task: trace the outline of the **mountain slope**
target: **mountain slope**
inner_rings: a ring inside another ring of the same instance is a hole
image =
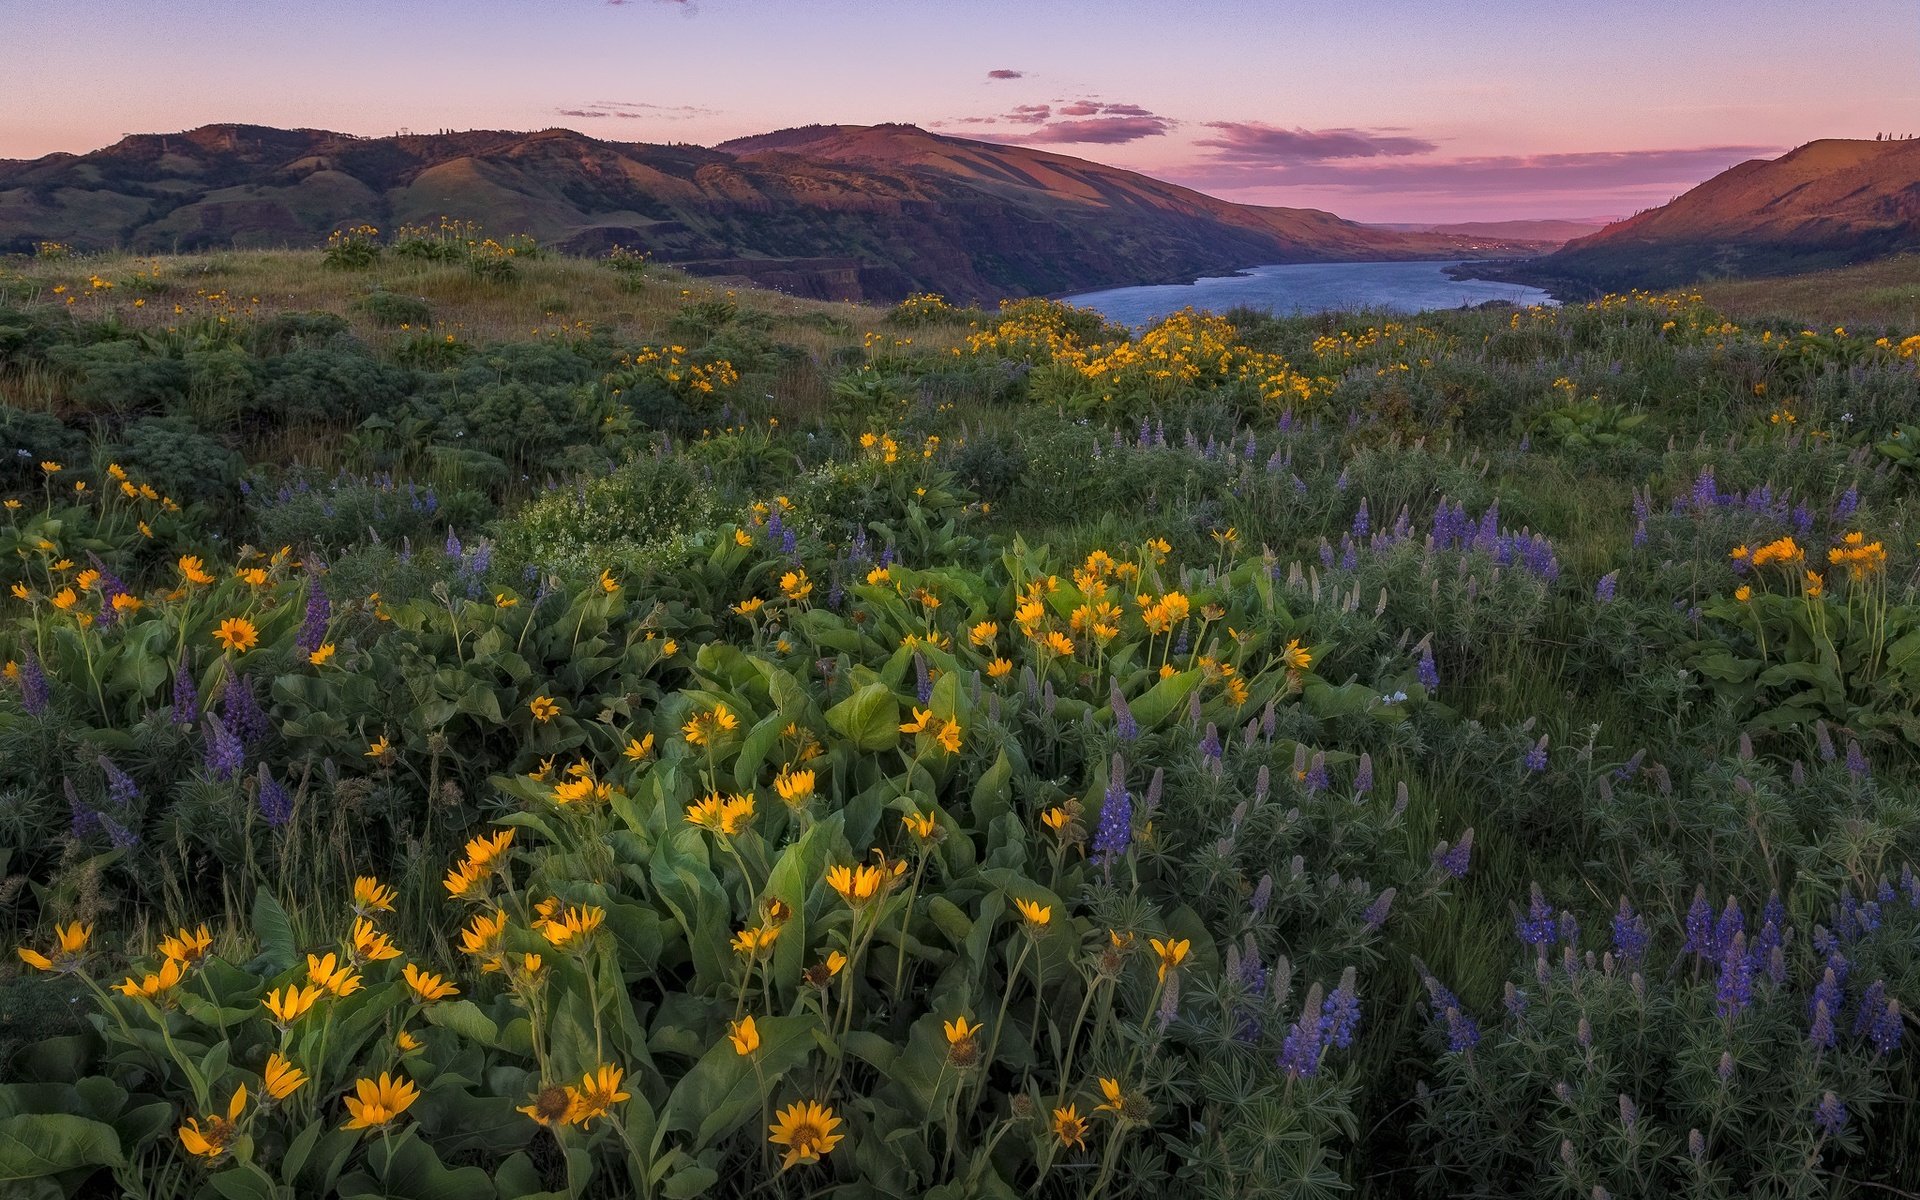
[[[1610,225],[1520,269],[1519,274],[1570,281],[1592,288],[1663,287],[1706,279],[1788,274],[1872,261],[1920,248],[1920,140],[1878,142],[1831,139],[1811,142],[1775,160],[1752,160],[1729,169],[1662,206]]]
[[[597,253],[618,242],[703,274],[735,276],[817,298],[890,300],[924,289],[971,301],[1178,279],[1268,262],[1467,256],[1525,251],[1525,245],[1365,227],[1316,210],[1241,206],[1125,171],[1058,154],[934,135],[912,126],[817,126],[743,139],[716,147],[605,142],[563,129],[529,133],[486,131],[366,139],[324,131],[217,124],[179,134],[132,136],[98,152],[0,164],[0,251],[29,249],[38,240],[148,251],[319,244],[334,228],[366,221],[383,229],[450,216],[480,221],[490,233],[529,232],[545,244]]]

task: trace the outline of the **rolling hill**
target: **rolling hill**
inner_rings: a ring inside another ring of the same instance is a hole
[[[1786,275],[1872,262],[1920,249],[1920,140],[1880,141],[1826,139],[1808,143],[1777,159],[1748,161],[1719,174],[1668,203],[1572,241],[1558,251],[1513,268],[1512,276],[1575,292],[1667,287],[1706,280]]]
[[[1315,210],[1238,205],[1138,174],[1059,154],[937,135],[909,125],[813,126],[742,139],[714,147],[608,142],[559,128],[534,133],[483,131],[363,138],[327,131],[224,124],[173,134],[133,135],[103,150],[0,163],[0,252],[29,250],[36,240],[150,252],[231,247],[313,246],[338,227],[367,222],[383,229],[450,216],[479,221],[491,233],[530,232],[544,244],[594,254],[620,243],[701,274],[733,277],[815,298],[890,300],[924,289],[967,301],[1186,279],[1261,263],[1483,256],[1532,252],[1530,242],[1372,228]]]

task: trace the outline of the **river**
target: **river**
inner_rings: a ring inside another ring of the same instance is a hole
[[[1444,269],[1465,260],[1443,261],[1317,263],[1255,266],[1235,275],[1203,278],[1189,284],[1139,286],[1104,290],[1067,297],[1069,303],[1095,309],[1116,323],[1140,327],[1188,306],[1218,312],[1244,306],[1286,315],[1340,310],[1381,309],[1409,313],[1503,300],[1521,305],[1554,303],[1545,291],[1520,284],[1450,278]]]

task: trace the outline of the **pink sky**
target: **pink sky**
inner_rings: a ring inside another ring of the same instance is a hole
[[[856,0],[322,0],[300,6],[208,0],[159,5],[95,0],[81,24],[73,5],[15,6],[0,53],[0,157],[95,149],[129,132],[170,131],[221,120],[371,133],[442,128],[574,128],[610,140],[707,142],[799,124],[907,121],[957,135],[1029,143],[1142,171],[1244,202],[1326,208],[1357,220],[1402,221],[1619,215],[1661,202],[1727,166],[1820,137],[1920,132],[1920,7],[1907,0],[1828,5],[1749,0],[1428,3],[1381,0],[1310,6],[1287,0],[1191,0],[1177,7],[1145,0],[979,0],[966,4]]]

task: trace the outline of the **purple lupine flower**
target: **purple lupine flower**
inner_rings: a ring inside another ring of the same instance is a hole
[[[205,767],[215,780],[228,781],[235,779],[244,771],[246,752],[243,744],[217,716],[208,715],[205,722]]]
[[[1713,913],[1703,885],[1697,885],[1694,898],[1685,919],[1685,941],[1681,949],[1682,954],[1691,953],[1710,960],[1716,957],[1713,936]]]
[[[1713,468],[1709,466],[1702,468],[1695,482],[1691,497],[1694,507],[1701,509],[1713,508],[1721,503],[1722,497],[1717,488]]]
[[[913,657],[913,661],[916,674],[916,692],[920,705],[930,704],[933,687],[928,665],[923,655],[916,652]]]
[[[1110,702],[1115,721],[1116,732],[1121,741],[1130,742],[1138,738],[1140,731],[1139,726],[1116,679],[1110,681]]]
[[[1644,760],[1646,752],[1644,748],[1637,751],[1620,767],[1612,773],[1615,780],[1622,783],[1631,781],[1638,773]]]
[[[1273,885],[1271,874],[1263,873],[1252,895],[1249,906],[1252,915],[1258,917],[1262,915],[1270,903]]]
[[[1321,1014],[1322,1035],[1336,1048],[1345,1049],[1350,1047],[1362,1014],[1355,984],[1356,973],[1354,968],[1349,967],[1344,970],[1338,986],[1325,1000]]]
[[[1688,1152],[1691,1159],[1696,1163],[1704,1161],[1707,1149],[1705,1137],[1697,1127],[1689,1130],[1688,1141]]]
[[[1349,485],[1349,474],[1348,469],[1344,468],[1335,481],[1336,491],[1343,493],[1346,491]]]
[[[270,826],[277,829],[286,825],[292,813],[292,800],[285,788],[273,778],[266,764],[261,763],[258,774],[259,783],[257,801],[262,815]]]
[[[316,573],[310,581],[304,620],[296,642],[296,648],[302,656],[310,654],[318,649],[324,642],[331,615],[330,600]]]
[[[1834,512],[1835,521],[1844,521],[1851,517],[1858,508],[1859,500],[1859,495],[1857,483],[1851,483],[1836,504]]]
[[[1716,1075],[1722,1084],[1730,1084],[1735,1072],[1735,1064],[1731,1051],[1723,1051],[1716,1068]]]
[[[1315,752],[1302,781],[1305,788],[1309,794],[1315,794],[1326,789],[1330,783],[1323,752]]]
[[[1216,725],[1210,721],[1206,727],[1205,734],[1198,748],[1204,757],[1217,760],[1221,759],[1223,755],[1223,749]]]
[[[1869,763],[1857,740],[1849,739],[1847,745],[1845,764],[1847,771],[1856,779],[1865,778],[1869,773]]]
[[[1125,786],[1125,764],[1117,752],[1113,757],[1107,786],[1093,843],[1093,850],[1104,864],[1109,865],[1127,852],[1131,841],[1132,808],[1130,796]]]
[[[1319,556],[1323,569],[1330,570],[1334,567],[1336,559],[1334,550],[1330,543],[1323,536],[1319,545]]]
[[[1898,1048],[1903,1031],[1903,1018],[1899,1000],[1888,997],[1878,1016],[1869,1027],[1867,1036],[1876,1056],[1889,1055]]]
[[[1143,800],[1142,808],[1144,813],[1151,815],[1158,809],[1164,785],[1164,767],[1156,767]]]
[[[1368,930],[1377,931],[1383,926],[1388,917],[1397,889],[1393,887],[1389,887],[1378,894],[1364,914],[1363,923]]]
[[[1522,943],[1543,948],[1552,943],[1556,935],[1556,923],[1552,909],[1546,902],[1537,882],[1530,885],[1530,898],[1528,910],[1525,914],[1516,917],[1516,934]]]
[[[1617,1100],[1620,1122],[1625,1129],[1631,1130],[1637,1122],[1637,1109],[1630,1097],[1624,1092],[1618,1094]]]
[[[173,683],[171,711],[171,719],[174,726],[190,726],[198,714],[198,692],[188,666],[188,656],[184,651],[178,665]]]
[[[1609,604],[1614,602],[1619,573],[1617,570],[1600,577],[1595,589],[1595,601],[1601,604]]]
[[[1179,976],[1175,974],[1169,978],[1161,993],[1160,1000],[1156,1014],[1157,1027],[1163,1034],[1178,1016],[1179,996]]]
[[[1360,758],[1354,781],[1353,787],[1356,797],[1362,797],[1368,795],[1373,790],[1374,782],[1373,764],[1369,753],[1363,752]]]
[[[1818,1050],[1832,1049],[1838,1042],[1831,1012],[1825,1000],[1819,1000],[1816,1004],[1808,1035],[1810,1043]]]
[[[1527,994],[1509,981],[1504,988],[1503,1004],[1510,1018],[1520,1020],[1524,1018],[1527,1008]]]
[[[1356,569],[1358,560],[1356,545],[1349,536],[1342,535],[1340,565],[1343,570],[1351,571]]]
[[[1429,693],[1436,691],[1440,682],[1430,645],[1424,647],[1416,669],[1418,680]]]
[[[1537,774],[1544,771],[1548,764],[1548,749],[1549,735],[1544,734],[1524,756],[1522,762],[1524,769],[1530,773]]]
[[[39,658],[36,654],[29,652],[24,657],[20,672],[21,701],[24,711],[33,716],[43,715],[47,710],[50,700],[50,688]]]
[[[1323,1050],[1321,1041],[1322,1029],[1322,987],[1317,982],[1308,991],[1300,1018],[1289,1026],[1277,1064],[1289,1078],[1311,1078],[1317,1075]]]
[[[1744,931],[1744,915],[1734,897],[1729,895],[1725,905],[1716,922],[1712,937],[1712,945],[1716,956],[1723,952],[1734,937]]]
[[[1271,774],[1269,765],[1264,763],[1257,769],[1254,791],[1254,802],[1256,806],[1264,803],[1270,793],[1271,781]],[[1249,732],[1254,728],[1254,724],[1249,722]]]
[[[1450,847],[1443,840],[1433,852],[1430,858],[1436,868],[1444,871],[1454,879],[1464,878],[1470,867],[1474,830],[1470,826],[1461,835],[1458,841]]]
[[[1480,1032],[1477,1022],[1471,1017],[1464,1014],[1457,1008],[1448,1008],[1445,1014],[1449,1052],[1456,1053],[1470,1052],[1479,1042]]]
[[[106,778],[108,796],[122,817],[131,820],[134,802],[140,797],[137,782],[103,754],[98,761]],[[104,814],[94,814],[97,820],[108,821]],[[70,800],[78,798],[70,795]]]
[[[1887,998],[1885,980],[1877,980],[1862,993],[1856,1007],[1855,1018],[1851,1028],[1851,1035],[1857,1039],[1867,1036],[1873,1025],[1883,1014]]]
[[[1832,762],[1836,756],[1835,748],[1825,721],[1817,720],[1815,724],[1816,745],[1822,762]]]
[[[1351,536],[1355,542],[1363,541],[1368,537],[1371,527],[1368,500],[1363,496],[1351,525]]]
[[[1724,1020],[1731,1020],[1747,1009],[1752,1001],[1753,963],[1749,954],[1744,933],[1735,932],[1726,946],[1722,961],[1722,969],[1716,992],[1716,1012]]]
[[[82,800],[77,789],[69,777],[63,777],[62,782],[64,793],[70,809],[70,835],[77,839],[85,836],[100,826],[100,815]]]
[[[1826,1091],[1816,1106],[1814,1114],[1814,1124],[1824,1137],[1837,1137],[1845,1130],[1847,1123],[1847,1112],[1844,1104],[1833,1091]]]
[[[1558,916],[1557,931],[1559,941],[1570,954],[1578,943],[1579,931],[1579,923],[1572,911],[1562,910]]]
[[[1634,911],[1625,896],[1622,896],[1612,924],[1614,951],[1628,965],[1636,966],[1643,961],[1651,937],[1645,919]]]
[[[222,695],[222,717],[233,734],[249,749],[255,748],[270,730],[271,721],[259,704],[252,679],[248,676],[237,675],[228,681]]]

